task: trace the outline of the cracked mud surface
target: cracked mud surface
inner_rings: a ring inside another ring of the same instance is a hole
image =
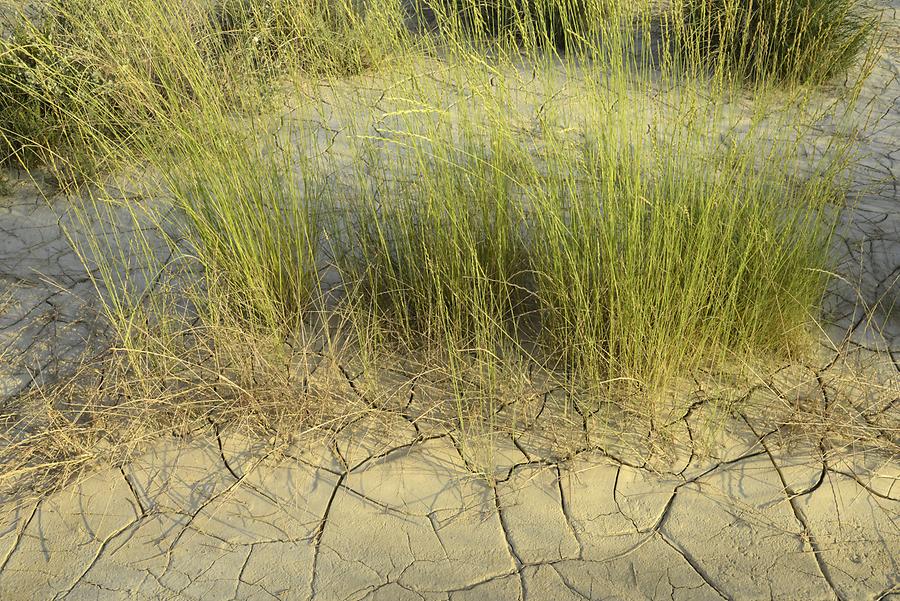
[[[573,445],[561,452],[553,433],[536,427],[494,438],[489,468],[453,434],[421,418],[411,386],[407,403],[338,428],[328,444],[312,439],[262,441],[214,427],[185,436],[163,437],[148,451],[116,467],[105,467],[49,496],[0,499],[0,600],[161,599],[571,600],[596,599],[900,599],[900,467],[896,455],[884,455],[827,438],[835,431],[788,444],[791,428],[825,421],[866,427],[868,433],[896,445],[900,422],[900,187],[900,33],[893,29],[865,94],[879,121],[862,136],[863,158],[855,179],[862,198],[847,211],[838,247],[845,284],[837,281],[827,302],[833,339],[842,341],[841,351],[817,366],[790,366],[776,373],[731,416],[709,416],[701,399],[670,424],[681,433],[662,456],[641,435],[631,444],[592,435],[587,414],[563,432]],[[103,349],[103,334],[96,318],[97,292],[63,231],[77,229],[63,197],[44,199],[24,180],[0,200],[0,406],[4,420],[17,412],[16,401],[30,389],[67,375],[83,356]],[[861,368],[880,393],[861,392],[845,372]],[[696,439],[706,419],[727,419],[710,440]],[[349,368],[339,370],[356,393]],[[900,23],[900,8],[884,17]],[[538,414],[553,400],[548,392]]]
[[[213,432],[159,442],[158,448],[118,469],[101,470],[75,486],[34,502],[6,507],[0,528],[0,595],[5,599],[644,599],[884,599],[898,589],[900,535],[900,468],[884,464],[874,471],[857,463],[805,460],[773,453],[770,436],[736,442],[731,457],[689,464],[682,474],[655,473],[620,463],[597,451],[581,453],[567,462],[537,464],[511,449],[492,481],[474,476],[449,435],[384,449],[348,468],[340,452],[323,445],[283,444],[275,447]]]

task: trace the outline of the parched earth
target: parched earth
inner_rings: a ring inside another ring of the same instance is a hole
[[[855,179],[864,197],[846,213],[839,246],[845,283],[835,284],[827,306],[839,351],[820,365],[797,369],[770,383],[757,402],[750,398],[742,412],[714,418],[699,401],[674,420],[686,435],[660,463],[642,445],[591,439],[585,422],[585,443],[565,454],[544,453],[549,434],[535,430],[494,438],[489,469],[450,432],[422,428],[403,411],[366,416],[346,426],[327,441],[288,437],[260,440],[217,429],[161,438],[151,450],[116,468],[99,466],[90,476],[49,496],[0,499],[0,600],[87,599],[379,599],[383,600],[752,599],[900,599],[900,462],[896,456],[867,446],[826,440],[826,435],[790,444],[785,431],[803,415],[861,420],[896,450],[900,419],[900,37],[893,32],[863,95],[878,118],[862,137],[863,159]],[[43,198],[23,175],[10,172],[8,189],[0,199],[0,407],[4,416],[16,413],[16,400],[40,385],[63,377],[103,339],[94,315],[98,302],[95,287],[63,232],[80,230],[65,197]],[[727,420],[711,440],[694,440],[705,419]],[[773,402],[791,406],[794,420],[753,410]],[[853,401],[854,385],[875,384],[880,393]],[[864,383],[844,377],[849,365],[862,368]],[[900,9],[885,16],[900,23]]]
[[[773,452],[764,439],[733,439],[721,457],[689,464],[677,473],[661,474],[597,451],[557,464],[530,457],[514,444],[502,445],[494,482],[475,477],[449,437],[437,437],[389,448],[336,444],[335,448],[253,445],[225,436],[162,441],[156,450],[119,469],[104,470],[68,490],[7,512],[3,522],[0,592],[4,599],[320,599],[887,599],[898,591],[900,469],[895,465],[864,466],[808,460]]]

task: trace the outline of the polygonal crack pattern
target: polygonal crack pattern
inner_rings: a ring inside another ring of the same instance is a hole
[[[233,438],[224,444],[212,433],[170,440],[120,469],[103,470],[50,497],[5,507],[0,535],[0,598],[7,599],[640,599],[860,599],[880,595],[897,587],[900,510],[899,470],[883,464],[867,482],[855,474],[853,465],[829,466],[823,481],[799,475],[796,455],[791,469],[763,441],[689,476],[656,474],[617,463],[598,451],[582,453],[567,463],[543,467],[526,460],[510,466],[509,477],[493,484],[470,472],[449,435],[395,448],[357,468],[337,469],[329,446],[312,444],[283,450]],[[223,448],[245,450],[223,455]]]

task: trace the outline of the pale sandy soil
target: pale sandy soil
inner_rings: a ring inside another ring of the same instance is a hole
[[[99,466],[85,479],[49,496],[0,499],[0,600],[85,599],[362,599],[379,600],[756,599],[900,599],[900,463],[895,455],[841,442],[839,428],[816,430],[815,424],[862,420],[896,448],[900,416],[900,194],[900,29],[894,29],[863,95],[877,116],[863,138],[864,158],[855,179],[864,197],[847,214],[839,243],[846,284],[836,284],[829,299],[830,334],[844,343],[818,365],[786,367],[745,403],[710,440],[696,440],[710,418],[701,397],[668,425],[678,434],[667,446],[654,443],[652,431],[612,437],[592,434],[588,420],[546,420],[514,436],[497,435],[489,452],[468,447],[436,425],[415,418],[416,390],[411,385],[405,407],[374,412],[336,431],[332,444],[280,433],[267,441],[216,430],[160,439],[152,449],[120,467]],[[53,195],[47,204],[31,184],[13,174],[9,194],[0,199],[0,406],[7,424],[24,410],[15,401],[44,383],[66,375],[79,358],[102,349],[103,334],[92,315],[98,296],[61,231],[73,222],[68,199]],[[900,22],[897,0],[886,17]],[[555,398],[547,394],[543,402],[552,415]],[[353,395],[352,374],[342,384]],[[794,435],[792,423],[809,435]]]

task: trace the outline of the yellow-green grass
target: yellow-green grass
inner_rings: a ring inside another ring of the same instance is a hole
[[[609,8],[615,4],[606,0],[437,0],[429,3],[436,16],[439,27],[450,32],[464,32],[467,37],[487,39],[505,39],[563,49],[572,46],[599,33],[601,23],[609,17]]]
[[[261,112],[270,93],[272,80],[284,72],[313,73],[318,76],[352,74],[381,61],[385,49],[402,28],[389,10],[365,19],[340,0],[287,0],[203,2],[135,2],[75,0],[47,0],[38,18],[20,16],[11,35],[0,40],[0,163],[46,164],[75,175],[111,170],[124,153],[180,126],[172,120],[201,112],[216,104],[237,112]]]
[[[118,264],[136,260],[147,275],[163,270],[149,240],[133,245],[127,258],[96,243],[84,252],[108,263],[100,271],[109,317],[136,369],[169,373],[197,337],[243,329],[274,349],[306,338],[311,330],[376,371],[386,358],[405,353],[446,376],[461,419],[471,404],[493,415],[513,371],[536,370],[590,404],[612,397],[639,404],[653,403],[689,376],[803,353],[815,324],[831,264],[829,249],[853,138],[839,138],[826,154],[802,165],[800,148],[816,98],[805,92],[782,96],[765,86],[781,76],[766,73],[747,118],[736,113],[733,80],[707,75],[705,57],[677,54],[661,43],[658,57],[648,52],[649,31],[662,17],[648,5],[609,1],[591,4],[599,17],[563,51],[547,46],[547,28],[522,25],[514,36],[472,39],[471,25],[444,14],[441,28],[417,38],[404,31],[397,3],[373,1],[363,14],[339,3],[323,13],[318,2],[239,3],[211,16],[199,1],[104,0],[81,17],[64,49],[85,47],[91,63],[110,67],[121,93],[114,105],[88,92],[50,103],[60,124],[78,131],[77,150],[152,196],[166,199],[163,211],[135,200],[125,206],[133,220],[164,227],[176,264],[196,265],[202,276],[150,291],[123,285]],[[86,213],[107,202],[104,193],[86,187]],[[44,151],[61,154],[58,139],[34,141]],[[719,140],[722,121],[741,132]],[[337,289],[323,290],[327,273],[338,275]],[[515,9],[514,20],[528,24],[532,13]],[[214,365],[217,345],[200,345]],[[191,369],[189,377],[204,378],[216,371]],[[25,99],[36,89],[17,83]],[[246,392],[254,383],[229,382]]]
[[[674,8],[677,15],[673,22],[682,52],[690,56],[689,61],[716,70],[721,70],[736,78],[756,81],[765,80],[796,83],[820,83],[848,69],[865,49],[876,28],[877,17],[867,5],[859,0],[676,0]]]

